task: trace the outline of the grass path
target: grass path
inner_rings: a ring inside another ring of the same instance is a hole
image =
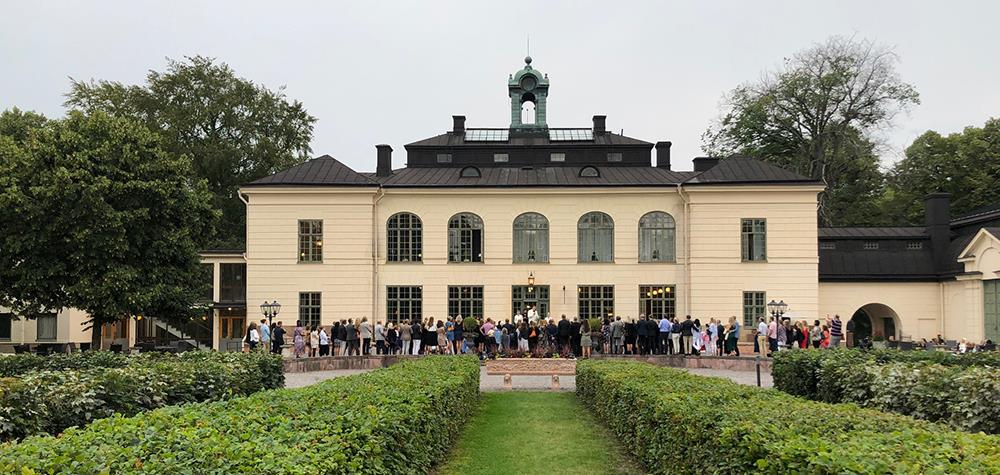
[[[640,473],[640,469],[626,458],[611,434],[597,423],[590,413],[581,406],[574,393],[560,392],[519,392],[482,392],[479,411],[469,423],[459,440],[457,447],[448,455],[438,474],[543,474],[547,475],[580,474]]]

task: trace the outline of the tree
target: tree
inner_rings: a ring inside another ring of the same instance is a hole
[[[243,247],[245,238],[245,209],[237,194],[239,186],[300,163],[308,158],[315,119],[307,113],[300,102],[287,100],[282,88],[273,91],[240,77],[225,63],[216,64],[213,59],[197,56],[180,61],[168,60],[167,72],[150,71],[143,86],[129,86],[109,81],[73,81],[71,90],[67,95],[66,106],[89,112],[103,111],[111,115],[136,119],[163,137],[165,149],[174,154],[185,154],[193,158],[192,176],[206,179],[213,196],[213,205],[222,212],[211,247]]]
[[[879,195],[882,180],[875,151],[877,143],[875,132],[891,125],[894,115],[920,102],[914,87],[901,80],[895,70],[897,58],[892,51],[868,41],[842,37],[834,37],[785,59],[783,70],[765,73],[761,80],[739,86],[726,96],[723,116],[704,134],[706,152],[721,156],[732,154],[752,155],[793,170],[824,183],[828,189],[820,196],[819,218],[823,224],[853,224],[871,218],[854,213],[859,209],[874,209],[874,201],[857,206],[859,200],[873,200]],[[860,196],[855,193],[860,185],[866,193]]]
[[[0,305],[8,306],[21,316],[33,317],[49,309],[78,308],[90,314],[94,345],[99,344],[102,325],[140,315],[183,321],[198,313],[193,305],[204,292],[204,279],[198,252],[217,218],[205,181],[193,179],[189,157],[165,151],[158,136],[134,121],[97,112],[89,116],[74,110],[63,120],[47,120],[39,115],[14,110],[0,114],[0,223],[0,295]]]
[[[953,214],[960,215],[981,206],[1000,202],[1000,119],[991,118],[981,127],[967,127],[962,132],[943,136],[933,131],[928,131],[916,139],[905,151],[905,157],[894,165],[888,175],[886,195],[883,201],[886,213],[896,217],[899,224],[921,224],[923,217],[923,197],[930,193],[942,191],[951,193]]]

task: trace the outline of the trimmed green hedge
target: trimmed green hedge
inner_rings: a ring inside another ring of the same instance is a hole
[[[97,367],[77,370],[33,371],[16,378],[0,378],[0,439],[7,440],[42,434],[56,434],[69,427],[84,425],[93,420],[119,414],[130,415],[163,406],[235,397],[284,386],[283,366],[279,356],[262,353],[224,353],[190,352],[180,355],[127,358],[128,364],[122,367]]]
[[[30,372],[48,370],[52,371],[72,369],[107,368],[120,368],[129,364],[129,357],[125,355],[106,351],[87,351],[73,354],[55,354],[44,356],[29,354],[6,355],[0,356],[0,377],[10,377],[22,375]]]
[[[803,400],[778,391],[740,385],[724,379],[697,376],[678,370],[634,362],[586,360],[577,363],[576,389],[583,403],[614,431],[652,473],[809,473],[822,474],[845,473],[1000,473],[1000,437],[952,431],[933,423],[845,404],[828,404]]]
[[[973,432],[1000,433],[1000,406],[994,399],[1000,392],[1000,366],[995,354],[971,354],[959,356],[938,352],[904,352],[889,350],[874,352],[852,350],[810,351],[779,352],[774,358],[772,372],[776,388],[793,395],[830,403],[853,402],[863,406],[948,424],[956,428]]]
[[[59,437],[33,437],[0,449],[0,473],[108,473],[121,474],[144,473],[276,473],[293,474],[370,473],[374,474],[425,473],[446,454],[465,422],[478,405],[479,361],[473,357],[428,357],[404,362],[383,370],[325,381],[305,388],[267,391],[243,398],[162,408],[129,418],[115,417],[99,420],[82,429],[70,429]]]

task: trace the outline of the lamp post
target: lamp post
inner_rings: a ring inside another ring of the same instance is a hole
[[[268,320],[268,327],[272,326],[273,320],[274,317],[278,316],[281,306],[276,300],[270,303],[266,301],[260,305],[261,312]]]
[[[781,318],[787,310],[788,306],[783,300],[776,302],[772,299],[767,305],[767,308],[772,317],[774,317],[776,320]]]
[[[527,279],[528,284],[527,291],[529,293],[533,293],[534,291],[535,279],[532,272],[529,272],[528,281]]]

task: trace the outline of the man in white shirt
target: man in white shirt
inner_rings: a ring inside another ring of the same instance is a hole
[[[761,355],[766,355],[768,346],[768,326],[763,317],[759,317],[759,322],[757,326],[757,332],[756,337],[758,349],[758,353]]]

